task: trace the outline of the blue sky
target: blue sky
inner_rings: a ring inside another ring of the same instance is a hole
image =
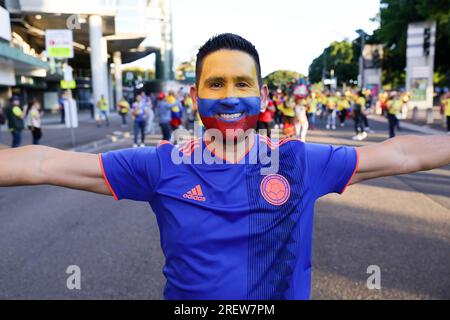
[[[214,34],[225,32],[231,32],[239,34],[253,43],[259,51],[263,76],[273,71],[281,69],[291,70],[307,74],[310,63],[334,40],[353,39],[357,37],[355,30],[362,29],[370,33],[379,26],[369,20],[379,12],[379,0],[243,0],[172,0],[173,35],[175,66],[194,55],[198,47]]]

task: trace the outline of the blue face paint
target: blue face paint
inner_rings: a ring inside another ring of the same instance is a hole
[[[241,129],[245,131],[249,129],[255,128],[259,116],[261,105],[261,97],[253,97],[233,98],[217,99],[204,99],[198,98],[198,108],[201,119],[206,129],[216,129],[220,130],[225,138],[227,130],[234,130]],[[239,113],[243,113],[239,117],[230,119],[231,118],[226,119],[224,115],[238,114]]]
[[[260,111],[261,101],[260,97],[248,97],[238,98],[230,97],[232,98],[218,99],[206,99],[198,98],[198,109],[201,116],[206,117],[213,117],[219,114],[226,114],[245,113],[246,116],[252,115],[257,115]]]

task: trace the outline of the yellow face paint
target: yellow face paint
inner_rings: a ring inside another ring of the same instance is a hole
[[[205,57],[203,64],[199,82],[198,96],[203,99],[224,99],[230,97],[242,98],[245,97],[260,97],[260,92],[255,61],[250,55],[244,52],[236,50],[227,50],[223,49],[212,53]]]

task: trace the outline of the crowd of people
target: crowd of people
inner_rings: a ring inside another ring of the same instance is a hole
[[[43,115],[43,111],[40,104],[36,99],[32,98],[29,102],[24,105],[22,105],[18,96],[14,96],[10,99],[10,103],[4,107],[0,105],[0,126],[7,124],[12,137],[12,142],[11,146],[14,148],[19,147],[22,143],[23,130],[28,129],[31,134],[31,144],[39,144],[42,137],[41,119]]]
[[[406,118],[407,104],[410,98],[408,92],[384,91],[375,97],[370,90],[359,90],[351,88],[337,91],[311,89],[300,95],[288,90],[279,89],[270,92],[267,106],[261,110],[256,128],[259,133],[272,137],[274,128],[285,137],[296,137],[305,142],[308,131],[317,129],[317,118],[325,122],[324,130],[335,130],[339,127],[344,127],[351,121],[355,132],[353,140],[361,141],[366,139],[371,132],[367,115],[378,110],[387,118],[389,126],[389,137],[395,137],[397,131],[400,127],[400,120]],[[145,147],[145,135],[155,133],[155,123],[159,124],[163,140],[177,142],[172,132],[181,127],[192,132],[196,121],[202,123],[190,96],[182,90],[177,91],[171,91],[148,95],[144,92],[137,94],[133,101],[127,101],[123,96],[116,107],[121,119],[122,128],[128,128],[130,124],[134,137],[134,147]],[[7,106],[0,106],[0,126],[7,124],[12,136],[12,147],[17,147],[21,145],[23,132],[26,128],[30,131],[32,144],[39,144],[42,134],[41,119],[44,113],[37,99],[31,99],[29,103],[22,105],[18,96],[13,96]],[[102,96],[96,105],[98,112],[96,119],[98,128],[104,123],[109,127],[109,105],[107,100]],[[450,93],[447,89],[441,97],[441,112],[447,121],[447,128],[450,135]],[[65,119],[62,113],[61,122]]]
[[[409,92],[385,91],[376,96],[369,90],[360,90],[353,88],[333,91],[327,90],[308,90],[303,94],[299,95],[292,91],[279,89],[270,92],[267,106],[261,110],[256,129],[260,133],[271,137],[274,129],[286,137],[295,137],[305,142],[308,131],[317,129],[318,119],[325,121],[324,129],[333,131],[351,124],[355,133],[352,140],[361,141],[367,139],[368,135],[374,132],[369,125],[368,115],[377,110],[388,119],[389,131],[389,137],[396,137],[396,132],[400,127],[400,120],[405,118],[408,110]],[[118,111],[123,120],[122,125],[127,126],[127,118],[131,113],[134,135],[134,147],[145,146],[145,133],[154,133],[154,123],[155,117],[160,126],[163,140],[176,141],[172,133],[177,129],[181,127],[192,131],[195,121],[201,122],[189,95],[180,90],[177,94],[173,91],[166,93],[152,94],[148,96],[143,92],[137,95],[131,106],[123,97],[118,106]],[[448,122],[448,129],[450,133],[450,94],[448,93],[442,96],[442,111]],[[139,133],[141,138],[138,145]]]
[[[125,128],[129,127],[128,118],[131,117],[131,123],[134,139],[133,147],[145,147],[145,135],[155,133],[154,124],[158,123],[161,130],[162,138],[164,140],[175,142],[176,138],[173,133],[181,127],[191,131],[194,126],[194,122],[199,118],[195,109],[194,111],[192,98],[181,90],[177,93],[174,91],[162,92],[158,94],[153,94],[148,95],[144,92],[137,94],[131,103],[122,97],[119,102],[117,108],[118,112],[122,119],[122,127]]]
[[[355,133],[353,140],[365,140],[371,131],[367,115],[371,114],[375,107],[380,108],[388,119],[390,136],[395,137],[395,129],[399,127],[400,114],[407,102],[407,97],[406,93],[386,92],[375,98],[370,90],[349,89],[332,91],[314,90],[302,95],[297,95],[293,92],[279,89],[270,93],[268,107],[260,115],[258,126],[258,130],[265,130],[270,137],[272,128],[280,129],[283,135],[289,137],[296,137],[305,142],[308,130],[314,130],[317,125],[317,119],[322,119],[326,122],[325,130],[337,130],[337,128],[346,126],[348,121],[352,121]]]

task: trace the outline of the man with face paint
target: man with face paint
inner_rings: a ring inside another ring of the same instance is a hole
[[[262,84],[258,53],[250,42],[235,34],[222,34],[212,38],[200,49],[197,57],[196,84],[190,91],[193,101],[199,111],[206,130],[202,136],[177,146],[164,142],[157,147],[120,150],[98,155],[68,152],[41,146],[32,146],[9,150],[0,151],[0,186],[48,184],[89,191],[112,196],[116,199],[129,199],[148,202],[156,215],[161,235],[161,246],[166,258],[163,272],[167,280],[164,295],[166,299],[308,299],[310,295],[313,208],[316,200],[329,193],[342,193],[351,184],[378,177],[408,173],[440,167],[450,163],[450,136],[401,136],[382,143],[359,148],[311,144],[306,144],[296,139],[273,140],[251,132],[258,118],[259,109],[264,109],[268,94],[267,87]],[[190,161],[199,151],[202,156],[223,159],[222,163],[175,162],[173,154]],[[266,170],[270,164],[263,160],[278,152],[278,170]],[[234,148],[224,148],[231,143]]]

